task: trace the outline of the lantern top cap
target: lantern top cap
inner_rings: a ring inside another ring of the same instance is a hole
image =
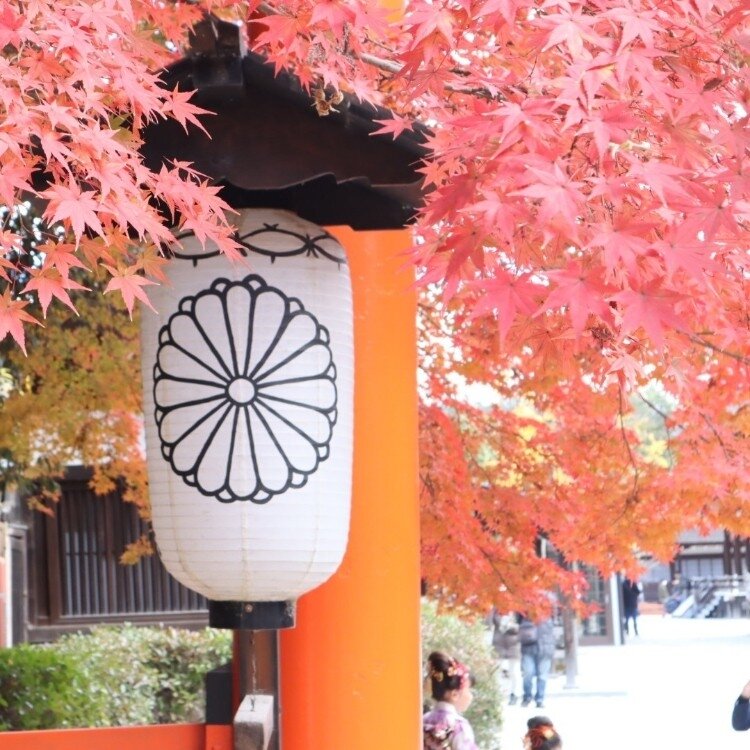
[[[239,22],[231,22],[220,19],[213,15],[209,14],[193,26],[189,34],[187,56],[192,58],[209,57],[243,57],[247,50],[243,30],[243,25]]]
[[[423,178],[418,169],[427,152],[423,127],[396,137],[371,135],[380,127],[377,121],[390,118],[389,110],[359,103],[353,96],[342,94],[334,106],[324,106],[326,116],[321,116],[320,100],[306,92],[295,75],[285,72],[278,73],[263,57],[245,50],[243,29],[239,25],[208,16],[192,30],[188,54],[163,71],[164,86],[195,91],[192,102],[215,114],[202,119],[210,138],[194,127],[186,134],[177,122],[164,121],[147,128],[142,151],[148,167],[159,169],[163,161],[176,159],[192,162],[197,170],[223,186],[223,197],[235,208],[266,207],[288,209],[314,223],[324,225],[347,224],[356,229],[400,228],[412,220],[422,201]]]

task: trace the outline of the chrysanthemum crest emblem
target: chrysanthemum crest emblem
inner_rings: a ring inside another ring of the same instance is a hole
[[[154,374],[155,415],[163,457],[183,480],[203,494],[227,502],[246,499],[260,504],[293,487],[301,487],[329,455],[329,446],[337,414],[336,370],[331,356],[329,333],[298,300],[267,284],[260,276],[252,275],[238,282],[218,278],[207,290],[181,300],[178,310],[161,330]]]

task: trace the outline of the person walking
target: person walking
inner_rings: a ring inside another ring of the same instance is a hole
[[[502,615],[493,607],[489,617],[492,627],[492,644],[498,659],[498,664],[501,676],[507,681],[509,705],[514,705],[518,699],[518,692],[521,680],[521,647],[519,637],[519,625],[517,616],[514,612]]]
[[[634,634],[638,636],[638,629],[637,620],[639,612],[638,607],[641,591],[638,583],[626,577],[622,586],[624,613],[625,617],[624,622],[624,630],[625,634],[629,634],[629,621],[632,618]]]
[[[471,725],[462,714],[470,705],[473,698],[471,689],[472,681],[469,669],[455,659],[443,653],[435,651],[428,658],[428,676],[430,681],[432,698],[436,701],[434,708],[423,715],[423,750],[478,750]]]
[[[523,693],[522,706],[528,706],[534,698],[537,707],[543,707],[547,682],[555,652],[555,642],[554,627],[552,619],[546,619],[536,623],[525,617],[521,621],[519,627],[519,638],[521,646],[521,666],[523,681]]]
[[[750,729],[750,681],[743,688],[740,694],[736,700],[733,708],[732,719],[732,726],[735,731],[745,731]]]

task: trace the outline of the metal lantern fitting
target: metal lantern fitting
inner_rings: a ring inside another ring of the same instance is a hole
[[[142,337],[145,426],[153,526],[162,561],[176,580],[211,599],[210,624],[220,627],[272,628],[293,626],[295,599],[329,579],[341,562],[348,537],[351,485],[353,370],[352,288],[344,248],[322,228],[283,210],[243,209],[237,227],[246,263],[233,263],[217,250],[204,249],[194,237],[186,236],[166,268],[169,281],[150,295],[158,316],[144,310]]]

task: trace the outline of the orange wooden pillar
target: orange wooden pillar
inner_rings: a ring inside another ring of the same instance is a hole
[[[411,244],[409,233],[405,230],[356,232],[344,227],[330,230],[347,250],[352,276],[355,322],[355,408],[353,497],[349,544],[341,568],[328,582],[299,600],[296,628],[281,633],[280,646],[282,750],[411,750],[421,746],[421,677],[419,611],[419,522],[417,484],[417,423],[415,295],[403,251]]]

